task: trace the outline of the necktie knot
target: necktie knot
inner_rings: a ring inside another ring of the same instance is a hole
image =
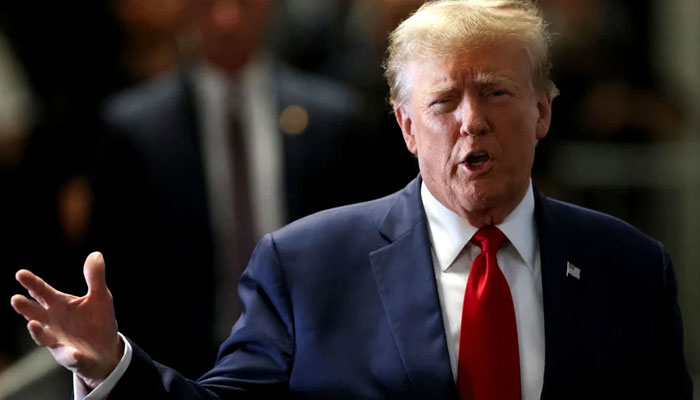
[[[504,244],[507,239],[500,229],[494,226],[490,226],[477,230],[471,241],[480,246],[482,252],[495,252]]]

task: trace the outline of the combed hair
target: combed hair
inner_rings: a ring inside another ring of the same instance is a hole
[[[533,70],[533,83],[536,89],[555,97],[559,92],[550,77],[551,64],[548,50],[551,38],[546,29],[546,24],[538,8],[532,1],[524,0],[437,0],[427,2],[411,16],[403,22],[390,34],[386,60],[384,64],[385,76],[390,88],[390,102],[395,107],[404,104],[408,97],[409,86],[406,75],[407,66],[410,62],[424,58],[446,57],[457,52],[474,48],[485,43],[490,43],[512,38],[522,41],[531,59]]]

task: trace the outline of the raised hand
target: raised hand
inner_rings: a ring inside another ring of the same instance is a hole
[[[59,292],[28,270],[17,271],[16,279],[27,289],[33,300],[17,294],[10,299],[14,309],[28,320],[27,328],[37,345],[47,347],[58,363],[78,375],[88,387],[95,388],[111,373],[119,362],[124,350],[123,344],[118,336],[112,297],[106,285],[104,259],[100,253],[95,252],[89,255],[85,262],[83,270],[89,291],[83,298]]]

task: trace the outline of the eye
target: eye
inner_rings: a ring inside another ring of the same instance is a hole
[[[486,97],[499,98],[508,96],[512,94],[513,93],[509,90],[505,88],[500,88],[492,87],[494,88],[489,88],[484,91],[484,96]]]
[[[444,97],[433,100],[428,108],[432,111],[430,112],[441,114],[448,113],[455,109],[456,105],[458,101],[451,97]]]
[[[451,100],[448,98],[441,98],[436,100],[435,100],[430,104],[432,105],[436,105],[445,104],[449,102]]]
[[[514,96],[514,90],[501,86],[493,86],[484,88],[483,89],[481,96],[485,99],[498,102],[505,101],[510,98]]]
[[[457,103],[457,99],[453,96],[441,96],[443,97],[438,97],[433,100],[429,103],[431,108],[438,108],[443,109],[448,108]]]

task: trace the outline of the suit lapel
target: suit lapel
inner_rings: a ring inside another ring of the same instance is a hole
[[[398,348],[411,383],[419,398],[456,398],[457,392],[451,370],[438,294],[433,267],[425,215],[420,199],[420,178],[417,178],[398,196],[393,206],[382,222],[380,232],[391,244],[370,253],[373,271],[382,303],[384,307]]]
[[[556,214],[556,204],[536,190],[536,202],[535,211],[541,259],[544,315],[545,319],[545,367],[542,399],[551,398],[574,382],[585,366],[582,362],[584,349],[580,314],[581,310],[581,295],[586,277],[585,269],[575,259],[577,253],[573,247],[578,243],[567,228],[565,216]],[[579,268],[580,277],[567,276],[567,266],[569,262]]]

